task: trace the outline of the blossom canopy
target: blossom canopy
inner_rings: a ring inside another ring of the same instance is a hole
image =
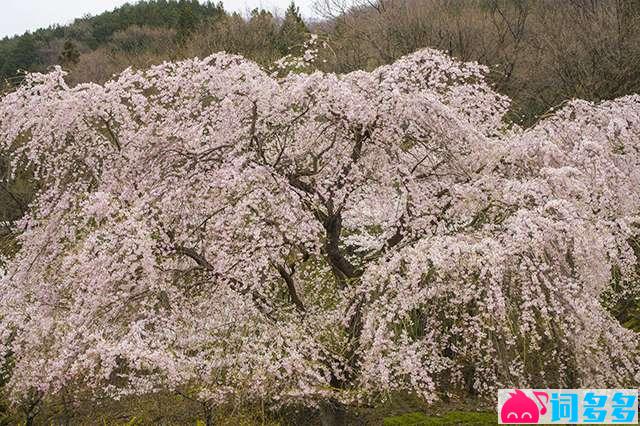
[[[484,66],[460,62],[434,50],[422,50],[374,71],[335,75],[316,71],[279,77],[238,56],[223,54],[159,65],[143,71],[127,70],[105,84],[66,85],[63,70],[29,75],[25,83],[0,101],[0,144],[14,154],[13,167],[30,167],[42,188],[18,226],[20,247],[0,281],[0,354],[13,358],[9,388],[15,400],[33,391],[49,396],[70,387],[108,395],[142,394],[170,388],[190,392],[202,400],[220,402],[242,395],[281,403],[332,399],[349,402],[397,390],[414,392],[429,400],[459,392],[486,393],[502,387],[582,387],[637,386],[640,382],[637,333],[622,327],[600,302],[612,283],[638,283],[638,254],[633,251],[640,224],[640,97],[636,95],[595,104],[576,99],[527,130],[509,125],[504,118],[510,101],[486,84]]]

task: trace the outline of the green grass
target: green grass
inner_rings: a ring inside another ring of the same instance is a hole
[[[419,412],[415,412],[393,417],[386,417],[383,421],[384,426],[419,426],[442,425],[492,425],[497,424],[497,415],[492,412],[475,412],[453,411],[439,416],[433,415],[429,415]]]

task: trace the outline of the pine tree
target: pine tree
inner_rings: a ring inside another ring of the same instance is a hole
[[[198,20],[195,13],[193,9],[194,5],[191,1],[187,0],[179,2],[179,10],[178,23],[177,34],[176,36],[179,43],[182,43],[187,40],[189,36],[195,28],[197,26]]]
[[[299,47],[303,44],[309,31],[300,14],[299,6],[298,8],[293,0],[285,12],[284,19],[278,35],[278,48],[281,54],[285,55],[291,52],[291,50]]]
[[[34,37],[31,33],[27,33],[17,39],[17,41],[6,59],[5,66],[8,72],[3,72],[4,75],[14,76],[17,70],[25,71],[29,70],[40,62],[40,58],[38,54],[36,42]]]
[[[63,46],[63,50],[59,57],[59,62],[63,65],[74,65],[78,62],[80,54],[75,44],[70,40],[66,40]]]

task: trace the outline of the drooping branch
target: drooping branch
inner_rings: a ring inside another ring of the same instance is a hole
[[[177,254],[183,255],[188,257],[195,261],[201,267],[210,271],[215,271],[215,269],[211,263],[209,263],[207,259],[202,255],[197,253],[194,249],[181,246],[176,246],[175,249]]]
[[[117,136],[112,129],[110,125],[110,120],[107,120],[102,117],[100,117],[101,122],[103,123],[107,131],[111,141],[114,144],[118,151],[121,151],[122,148],[119,140]]]
[[[233,289],[241,294],[245,295],[250,293],[253,300],[256,306],[266,317],[275,322],[276,321],[271,312],[273,309],[265,297],[260,294],[255,290],[241,281],[232,277],[224,276],[220,273],[216,271],[215,267],[202,255],[197,253],[194,249],[182,246],[176,246],[175,250],[177,254],[185,256],[193,260],[201,267],[209,272],[213,273],[214,277],[227,281],[233,285]],[[270,310],[265,310],[266,306]]]

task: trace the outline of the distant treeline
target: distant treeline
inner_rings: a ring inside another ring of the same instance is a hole
[[[397,58],[425,46],[439,49],[466,61],[476,61],[491,66],[491,78],[499,91],[510,96],[513,101],[511,119],[528,126],[550,109],[571,98],[594,100],[610,99],[633,93],[640,93],[640,0],[360,0],[355,0],[358,6],[342,13],[343,0],[321,0],[330,19],[327,23],[337,57],[335,69],[341,72],[393,62]]]
[[[50,65],[64,62],[65,42],[71,42],[78,51],[83,53],[97,48],[112,40],[114,35],[133,26],[145,26],[173,30],[178,37],[183,37],[201,22],[225,14],[221,3],[216,4],[212,2],[201,3],[196,0],[155,0],[151,1],[141,1],[133,5],[129,4],[96,16],[86,16],[75,20],[69,25],[54,25],[44,29],[39,29],[32,33],[28,32],[20,36],[0,40],[0,76],[6,79],[15,77],[20,70],[37,71],[44,70]]]

